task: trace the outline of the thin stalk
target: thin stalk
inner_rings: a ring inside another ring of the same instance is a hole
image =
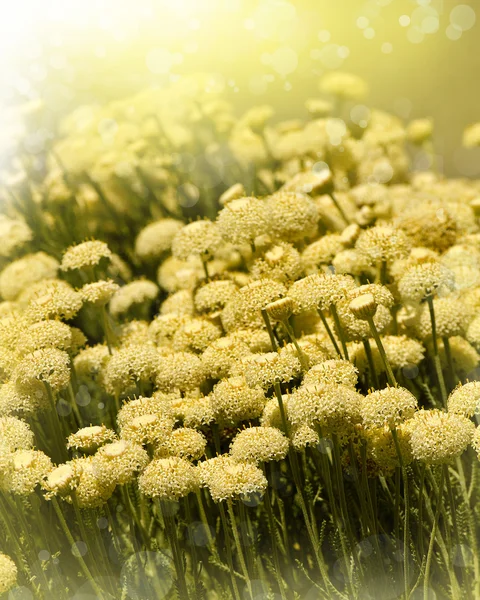
[[[458,598],[459,585],[453,569],[449,568],[450,560],[450,553],[444,540],[441,531],[437,529],[436,536],[437,534],[437,543],[450,580],[450,584],[452,591],[452,597]],[[425,507],[431,523],[433,524],[435,519],[435,515],[429,493],[425,492],[424,496],[425,500]],[[435,483],[429,467],[428,466],[426,472],[431,479],[432,489],[437,497],[438,495],[438,488]],[[428,531],[429,540],[432,532],[430,528]]]
[[[455,501],[449,473],[448,465],[444,463],[443,468],[445,475],[445,479],[447,491],[447,496],[449,507],[449,512],[451,516],[454,542],[457,548],[457,552],[460,552],[463,558],[464,554],[463,546],[460,545],[460,538],[457,521]],[[465,579],[465,575],[462,571],[460,575],[463,579],[465,586],[465,590],[468,598],[471,598],[471,592]]]
[[[445,472],[442,468],[440,483],[439,486],[437,503],[430,540],[428,549],[425,569],[423,590],[424,594],[424,600],[429,600],[429,581],[433,552],[439,519],[441,512],[443,500],[443,491]]]
[[[121,550],[119,544],[120,538],[114,518],[114,517],[110,508],[108,501],[104,505],[105,510],[107,514],[107,519],[109,523],[114,547],[116,552],[119,557],[121,557]]]
[[[75,541],[70,531],[57,499],[53,496],[51,500],[56,514],[60,522],[61,527],[71,547],[75,546]],[[91,584],[94,591],[100,599],[105,598],[105,592],[99,587],[87,566],[82,556],[77,553],[77,557],[82,571]]]
[[[101,577],[101,574],[98,568],[98,562],[95,558],[97,552],[94,544],[92,538],[88,532],[82,517],[81,511],[79,506],[75,491],[72,491],[71,496],[75,515],[82,539],[87,546],[88,551],[89,555],[92,559],[94,567],[93,569],[97,577]]]
[[[20,499],[16,494],[14,497],[16,509],[16,516],[23,531],[25,537],[27,541],[27,545],[30,552],[31,560],[36,560],[36,552],[33,540],[33,536],[30,535],[30,528],[27,523],[24,512],[24,508]],[[49,591],[49,584],[43,569],[40,569],[43,581],[47,591]],[[39,591],[41,591],[41,586],[39,583]]]
[[[112,355],[112,350],[113,342],[111,338],[111,333],[110,328],[108,322],[108,317],[106,311],[105,305],[103,305],[100,310],[101,314],[101,320],[104,333],[107,344],[109,354]]]
[[[251,579],[255,577],[255,552],[251,547],[255,548],[254,543],[253,531],[247,515],[244,503],[240,501],[238,504],[239,509],[240,525],[241,532],[245,548],[246,548],[245,553],[248,571]],[[248,541],[250,536],[250,542]]]
[[[204,526],[208,541],[209,548],[213,555],[218,557],[218,555],[207,517],[205,510],[203,501],[200,489],[197,489],[195,493],[196,495],[197,503],[201,520]]]
[[[409,583],[409,572],[408,549],[409,527],[409,496],[408,475],[404,464],[396,429],[392,428],[391,432],[399,461],[402,474],[404,489],[403,487],[404,497],[404,518],[403,541],[404,571],[405,600],[408,600],[410,594]]]
[[[448,371],[449,386],[450,390],[454,388],[457,382],[457,379],[450,346],[449,339],[447,336],[442,337],[445,353],[447,364]]]
[[[343,482],[338,481],[338,472],[336,468],[336,455],[335,457],[334,464],[337,482],[337,487],[340,493],[340,511],[341,515],[338,514],[337,503],[337,498],[334,493],[330,469],[330,465],[327,456],[321,452],[322,475],[326,485],[328,498],[334,522],[334,528],[338,531],[344,560],[347,571],[349,590],[352,597],[355,597],[355,590],[350,565],[350,559],[347,546],[345,542],[345,530],[349,531],[349,526],[346,521],[344,509],[344,504],[341,497]],[[324,437],[320,427],[317,432],[321,440]],[[351,548],[353,549],[352,536],[349,535]]]
[[[275,466],[275,461],[266,464],[265,468],[269,476],[267,477],[269,484],[269,488],[272,488],[272,501],[278,505],[283,544],[281,546],[282,552],[284,555],[288,564],[292,565],[290,550],[291,545],[289,539],[285,515],[284,503],[277,493],[273,485]]]
[[[143,542],[146,548],[150,550],[150,544],[151,542],[150,537],[141,520],[138,515],[136,507],[132,501],[129,492],[128,488],[128,484],[124,484],[121,486],[121,491],[122,499],[125,505],[132,520],[133,525],[137,527],[140,533]]]
[[[58,544],[58,539],[55,532],[49,531],[47,532],[48,523],[41,516],[37,521],[39,526],[40,534],[43,541],[49,540],[49,543]],[[54,578],[47,582],[47,590],[51,593],[55,581],[60,581],[61,577],[57,562],[53,561]],[[36,495],[29,498],[29,504],[32,511],[36,511],[32,501],[34,497],[41,503],[45,500],[38,488],[34,491]],[[56,590],[59,600],[66,597],[65,590]],[[52,534],[54,534],[54,539],[52,539]],[[37,503],[37,512],[39,508]]]
[[[218,424],[217,423],[213,423],[212,425],[212,429],[213,435],[216,454],[219,455],[221,454],[221,448],[219,432]]]
[[[177,582],[179,594],[181,600],[189,600],[189,596],[181,551],[177,535],[176,527],[174,519],[169,509],[162,501],[157,501],[157,507],[162,514],[165,525],[165,531],[172,550],[173,559],[177,578]]]
[[[322,579],[326,589],[331,589],[334,593],[344,597],[333,585],[329,580],[326,566],[320,552],[319,543],[316,538],[311,523],[303,492],[302,481],[296,454],[294,451],[290,450],[289,455],[289,461],[298,495],[298,499],[315,557]],[[280,386],[277,380],[274,384],[275,395],[278,401],[283,426],[288,437],[291,439],[291,432],[286,417]]]
[[[80,413],[73,388],[72,383],[70,382],[67,389],[71,404],[73,412],[77,421],[78,426],[80,429],[83,425],[83,420]]]
[[[471,508],[471,504],[461,457],[458,457],[456,462],[458,471],[461,490],[463,498],[467,508],[466,512],[470,535],[470,544],[472,549],[473,557],[475,588],[474,592],[475,598],[480,598],[480,565],[478,549],[477,528],[474,516],[474,512]]]
[[[428,304],[430,316],[432,332],[433,357],[435,370],[442,400],[443,405],[446,406],[447,395],[445,383],[439,354],[435,315],[433,300],[433,296],[429,294],[426,298]]]
[[[378,278],[381,285],[385,285],[387,280],[387,262],[384,260],[382,260],[378,269]]]
[[[205,257],[201,256],[201,260],[205,275],[206,279],[209,280],[210,278],[209,272],[208,269],[207,260]]]
[[[278,345],[274,335],[270,320],[267,312],[265,309],[261,309],[261,311],[262,317],[265,323],[267,331],[269,335],[272,348],[273,352],[277,352],[278,350]]]
[[[340,341],[342,346],[343,354],[345,360],[349,360],[348,350],[343,330],[337,310],[335,305],[331,303],[330,309]]]
[[[281,391],[279,382],[277,380],[274,384],[274,389],[277,400],[279,405],[279,409],[281,417],[282,425],[286,434],[289,439],[291,439],[291,434],[290,427],[287,420]]]
[[[340,358],[343,358],[339,347],[336,339],[321,308],[317,306],[317,311],[324,327],[333,345],[336,352]]]
[[[351,524],[349,517],[349,512],[347,507],[344,483],[343,474],[341,464],[340,447],[337,434],[332,434],[333,448],[333,465],[336,473],[337,485],[339,491],[341,514],[342,520],[348,537],[352,552],[356,545]],[[353,595],[355,594],[351,572],[349,572],[350,582]],[[361,565],[357,562],[357,566],[361,571]]]
[[[361,508],[361,514],[363,518],[362,520],[367,520],[366,524],[362,523],[363,536],[374,535],[374,530],[370,522],[370,516],[368,510],[364,493],[361,484],[360,475],[358,471],[357,462],[352,440],[349,438],[348,446],[348,450],[351,468],[353,473],[353,478],[355,485]]]
[[[235,572],[233,563],[233,559],[231,547],[231,542],[228,523],[227,520],[224,506],[222,502],[218,504],[223,530],[224,530],[225,542],[227,558],[227,563],[229,568],[230,574],[233,593],[235,600],[241,600],[240,595],[235,577]]]
[[[399,528],[400,514],[400,503],[401,491],[400,487],[401,479],[401,471],[399,467],[396,467],[394,480],[395,484],[394,507],[394,531],[395,539],[398,540],[400,527]]]
[[[193,534],[192,527],[190,526],[187,526],[191,552],[192,566],[195,594],[196,598],[200,598],[202,589],[199,578],[199,569],[198,571],[199,564],[196,550],[196,546]],[[184,497],[185,510],[187,521],[189,525],[193,522],[192,517],[190,503],[188,496]]]
[[[443,466],[445,473],[445,479],[447,491],[447,495],[452,522],[453,534],[456,546],[460,547],[460,539],[456,515],[456,509],[454,496],[449,473],[448,469],[448,465],[444,464]]]
[[[280,561],[278,553],[278,549],[276,541],[279,534],[278,533],[274,516],[271,504],[271,500],[268,485],[265,493],[264,504],[266,509],[271,541],[271,546],[273,555],[273,559],[275,571],[275,576],[280,593],[283,600],[287,599],[283,580],[281,574],[282,570],[280,565]],[[265,477],[267,477],[265,466],[265,463],[262,463],[261,466],[263,470]]]
[[[372,379],[373,386],[375,389],[379,389],[379,385],[378,376],[375,367],[372,351],[369,339],[367,338],[363,340],[363,344],[367,358]]]
[[[53,430],[54,436],[56,443],[57,450],[62,461],[68,461],[68,456],[66,448],[66,444],[64,442],[64,436],[62,427],[57,410],[52,390],[50,386],[46,381],[44,383],[47,393],[49,400],[51,410],[53,414],[53,419],[54,423]]]
[[[347,225],[351,222],[347,217],[336,197],[333,191],[328,193],[334,205]]]
[[[379,334],[373,319],[373,317],[368,317],[367,321],[369,325],[372,335],[375,341],[385,368],[388,382],[391,386],[396,387],[397,383],[388,359]]]
[[[305,354],[300,347],[297,340],[293,330],[287,320],[282,322],[285,327],[290,338],[295,347],[298,354],[302,369],[303,373],[307,371],[309,367],[308,363],[308,359]]]
[[[426,465],[427,464],[423,463],[421,468],[420,475],[419,496],[418,517],[419,546],[421,560],[423,560],[424,553],[423,532],[423,497],[425,485],[425,475]]]
[[[240,535],[236,521],[236,520],[231,499],[227,499],[227,509],[229,516],[235,544],[240,565],[243,574],[245,578],[248,591],[249,595],[253,600],[253,594],[249,571],[248,570],[246,564],[245,557],[242,549]]]
[[[367,469],[367,451],[366,444],[362,443],[361,447],[362,469],[362,477],[361,479],[365,494],[370,514],[370,521],[373,528],[371,534],[376,536],[377,528],[376,529],[377,522],[376,515],[371,497],[370,488],[368,484]]]
[[[18,564],[22,566],[30,580],[32,575],[22,548],[20,543],[18,534],[10,520],[10,514],[12,512],[7,509],[3,503],[2,493],[0,491],[0,516],[5,526],[7,534],[15,548],[15,553],[17,557]]]

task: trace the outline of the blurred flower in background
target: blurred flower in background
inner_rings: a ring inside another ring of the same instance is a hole
[[[476,101],[480,60],[480,38],[474,0],[385,0],[349,1],[333,4],[325,0],[255,0],[180,0],[68,1],[53,0],[46,4],[31,0],[20,0],[6,7],[0,26],[2,131],[0,150],[3,164],[15,151],[15,144],[27,125],[29,134],[21,140],[26,151],[37,156],[57,133],[59,118],[82,104],[97,105],[127,97],[150,85],[158,89],[191,73],[209,72],[207,93],[223,93],[239,112],[258,102],[275,105],[279,118],[292,118],[304,113],[305,98],[317,96],[319,76],[339,68],[362,76],[370,85],[369,105],[394,112],[403,120],[431,116],[435,124],[435,152],[443,157],[440,165],[450,174],[477,176],[480,170],[477,150],[466,152],[461,146],[462,130],[478,118]],[[363,120],[365,109],[360,101],[349,106],[352,120]],[[99,123],[103,138],[115,135],[115,120]],[[421,159],[415,168],[426,168]]]

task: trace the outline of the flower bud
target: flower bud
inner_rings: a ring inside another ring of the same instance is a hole
[[[349,305],[349,309],[357,319],[364,320],[368,320],[373,317],[376,313],[377,309],[377,304],[373,295],[374,294],[369,293],[360,296],[354,299]]]
[[[290,297],[286,297],[275,301],[270,303],[266,305],[265,309],[269,317],[275,321],[280,321],[282,322],[287,320],[293,312],[294,306],[294,302]]]

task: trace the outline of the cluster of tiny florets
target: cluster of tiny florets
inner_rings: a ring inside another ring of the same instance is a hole
[[[71,247],[64,253],[61,264],[61,269],[65,271],[76,269],[92,268],[98,265],[102,259],[109,259],[111,256],[111,251],[106,243],[99,241],[88,241]]]
[[[416,413],[410,424],[412,454],[415,459],[428,464],[438,464],[450,462],[464,452],[472,440],[475,429],[474,423],[463,415],[435,410],[421,410]]]

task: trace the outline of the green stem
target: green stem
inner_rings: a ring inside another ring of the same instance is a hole
[[[368,317],[367,321],[369,325],[372,335],[375,341],[381,357],[382,361],[384,364],[389,385],[396,387],[397,383],[389,362],[382,342],[379,334],[375,324],[372,317]]]
[[[229,528],[226,516],[225,509],[222,502],[218,504],[219,508],[220,516],[224,532],[227,558],[227,563],[229,568],[230,574],[233,593],[235,600],[240,600],[240,595],[235,577],[235,573],[234,569]]]
[[[293,330],[287,320],[282,322],[285,327],[290,338],[295,347],[298,354],[302,369],[303,373],[307,371],[309,367],[308,362],[308,358],[300,347],[297,340]]]
[[[229,516],[235,544],[240,565],[243,574],[245,578],[249,595],[253,600],[253,592],[251,583],[250,576],[246,563],[244,554],[242,549],[240,536],[234,512],[233,507],[232,501],[229,497],[227,500],[227,509]]]
[[[464,551],[463,547],[460,543],[460,538],[456,514],[456,509],[454,496],[449,473],[448,464],[443,464],[444,478],[446,483],[448,504],[449,504],[449,511],[451,516],[454,541],[458,552],[461,553],[463,559]],[[465,581],[465,573],[461,572],[460,576],[463,580],[465,592],[466,592],[467,598],[471,598],[471,591],[468,587],[468,582]]]
[[[64,436],[62,427],[57,410],[52,390],[50,386],[46,381],[44,383],[47,393],[49,400],[50,406],[53,416],[53,432],[56,444],[56,449],[61,460],[63,462],[68,460],[68,455],[64,441]]]
[[[110,526],[112,539],[115,550],[118,556],[121,557],[121,549],[119,543],[120,539],[121,539],[119,534],[117,528],[114,517],[110,508],[108,501],[107,501],[104,506],[107,516],[108,521]]]
[[[264,505],[266,509],[269,528],[271,541],[271,545],[275,570],[275,576],[280,593],[283,600],[287,599],[283,580],[281,576],[282,569],[281,569],[277,543],[277,539],[279,536],[272,508],[269,488],[267,487],[264,500]],[[266,478],[267,476],[264,462],[261,466]]]
[[[401,478],[401,471],[399,467],[395,467],[395,475],[394,479],[395,485],[394,508],[394,530],[395,540],[399,540],[399,534],[400,526],[399,528],[400,514],[400,500],[401,492],[400,488]]]
[[[425,485],[425,474],[426,466],[424,462],[421,467],[420,477],[419,494],[418,520],[418,526],[417,526],[419,538],[419,544],[420,560],[423,561],[424,552],[423,527],[423,497]]]
[[[459,585],[454,570],[448,567],[451,562],[449,549],[443,538],[441,531],[437,528],[437,542],[444,565],[444,567],[448,575],[452,592],[452,598],[458,598]],[[435,518],[435,514],[432,505],[430,494],[425,491],[424,496],[425,508],[433,528]],[[430,478],[434,496],[438,498],[438,487],[435,482],[429,466],[427,466],[426,473],[429,480]],[[430,540],[432,531],[430,527],[427,531],[427,533]],[[439,511],[443,513],[443,508]]]
[[[428,304],[430,316],[432,332],[433,357],[435,370],[442,400],[443,406],[446,406],[447,395],[446,388],[439,355],[437,334],[436,329],[436,324],[434,307],[432,295],[428,295],[426,298]]]
[[[473,555],[474,577],[475,584],[474,593],[475,598],[480,598],[480,565],[478,549],[477,530],[477,526],[475,521],[474,512],[471,507],[470,498],[468,492],[465,475],[463,467],[462,458],[458,457],[456,462],[457,466],[462,494],[466,507],[466,512],[470,536],[470,542]]]
[[[82,539],[85,543],[87,547],[89,555],[93,561],[93,569],[96,577],[101,577],[101,574],[99,570],[98,565],[99,561],[95,559],[96,555],[98,559],[96,550],[99,548],[95,548],[92,538],[88,532],[82,517],[81,511],[79,506],[75,491],[72,489],[71,495],[72,503],[74,510],[75,515]]]
[[[30,579],[31,577],[31,572],[28,565],[28,561],[26,559],[22,548],[20,544],[19,537],[17,532],[15,532],[15,526],[11,523],[10,518],[11,511],[6,508],[3,502],[2,494],[0,491],[0,515],[5,526],[6,531],[9,538],[12,543],[15,547],[15,552],[19,563],[25,570]]]
[[[108,323],[108,318],[105,305],[102,305],[100,310],[101,314],[101,320],[105,338],[107,344],[109,355],[112,355],[112,350],[113,342],[111,338],[111,334],[110,327]]]
[[[445,473],[442,468],[440,483],[439,486],[437,503],[433,525],[428,549],[425,569],[423,590],[424,594],[424,600],[429,600],[429,581],[433,552],[439,519],[441,512],[443,500],[443,490]]]
[[[333,191],[327,193],[330,197],[333,203],[340,214],[345,223],[348,225],[350,222],[337,199]]]
[[[345,337],[336,306],[334,304],[330,304],[330,309],[339,338],[342,346],[343,354],[345,360],[349,360],[348,350]]]
[[[171,547],[177,579],[177,582],[180,600],[189,600],[189,596],[185,573],[183,560],[180,547],[178,540],[175,522],[174,518],[171,513],[170,507],[163,502],[157,500],[157,508],[162,513],[165,526],[165,531]]]
[[[221,454],[221,447],[219,431],[218,425],[217,423],[213,423],[212,425],[212,429],[213,435],[216,454],[219,455]]]
[[[378,272],[379,273],[378,278],[381,285],[385,285],[387,280],[387,262],[384,260],[382,260],[379,267]]]
[[[210,278],[207,262],[208,262],[206,258],[202,256],[200,256],[206,279],[209,280]]]
[[[340,446],[337,434],[332,434],[333,450],[333,465],[336,473],[337,487],[339,491],[340,501],[341,516],[349,541],[352,553],[356,544],[349,516],[349,512],[347,507],[343,474],[341,463]],[[349,576],[352,594],[355,597],[355,591],[351,569],[349,569]],[[361,565],[357,560],[357,566],[361,572]],[[347,562],[347,567],[348,569],[349,562]]]
[[[83,427],[83,420],[80,413],[73,388],[72,384],[70,381],[68,388],[68,394],[70,399],[70,403],[77,422],[79,428]]]
[[[338,531],[345,567],[347,569],[348,583],[352,597],[355,597],[355,590],[350,565],[350,559],[345,538],[345,530],[349,531],[349,526],[346,521],[342,496],[343,481],[339,481],[337,466],[337,457],[334,452],[334,464],[336,476],[337,489],[339,490],[340,500],[340,514],[339,516],[337,505],[338,498],[334,493],[329,461],[327,455],[321,451],[320,459],[322,467],[322,477],[326,485],[328,501],[331,509],[334,523],[334,529]],[[318,427],[318,434],[320,439],[324,438],[323,432]],[[353,548],[352,539],[349,535],[351,548]]]
[[[69,529],[66,521],[58,502],[56,498],[52,497],[51,501],[63,531],[71,547],[75,546],[75,541]],[[82,556],[77,553],[77,557],[82,571],[91,584],[95,592],[99,598],[104,599],[105,595],[102,589],[98,585],[87,566]]]
[[[261,311],[262,317],[265,323],[268,334],[269,335],[272,348],[273,352],[277,352],[278,351],[278,347],[268,314],[266,310],[265,309],[261,309]]]
[[[407,471],[404,465],[403,459],[396,429],[393,427],[391,431],[400,465],[402,474],[404,489],[403,487],[404,497],[404,519],[403,542],[404,574],[405,600],[409,599],[410,592],[409,587],[409,572],[408,549],[409,527],[409,495],[408,476]]]
[[[315,557],[322,579],[326,589],[332,589],[333,593],[341,595],[329,580],[326,566],[320,552],[319,543],[316,538],[311,524],[309,514],[304,497],[303,492],[302,480],[295,451],[290,450],[289,455],[289,461],[298,495],[298,499]],[[287,421],[279,382],[274,383],[275,394],[277,398],[281,415],[282,423],[287,436],[291,440],[291,432]]]
[[[195,594],[196,598],[201,598],[201,592],[202,590],[199,578],[199,569],[198,571],[199,564],[196,550],[196,546],[191,525],[192,521],[193,523],[190,504],[188,496],[185,496],[184,499],[186,519],[187,519],[187,529],[189,538],[191,555],[192,561],[192,567],[194,583]]]
[[[214,556],[218,556],[218,554],[211,531],[211,528],[208,521],[202,497],[202,493],[200,489],[197,489],[195,493],[196,493],[197,503],[201,520],[204,526],[208,541],[208,545],[210,550]]]
[[[455,387],[457,380],[452,356],[451,349],[448,337],[444,336],[442,339],[443,341],[448,371],[448,381],[450,391]]]
[[[363,344],[367,358],[372,379],[373,386],[375,389],[379,389],[379,385],[378,376],[375,367],[371,346],[368,338],[363,340]]]
[[[341,352],[334,334],[332,331],[330,326],[321,308],[318,306],[317,311],[324,327],[333,345],[336,352],[340,358],[343,358]]]
[[[352,440],[349,438],[348,446],[348,450],[353,479],[361,508],[362,521],[366,520],[366,523],[362,523],[362,532],[365,537],[368,535],[374,535],[374,530],[370,522],[370,517],[367,506],[361,483],[360,475],[358,469],[356,456]]]

